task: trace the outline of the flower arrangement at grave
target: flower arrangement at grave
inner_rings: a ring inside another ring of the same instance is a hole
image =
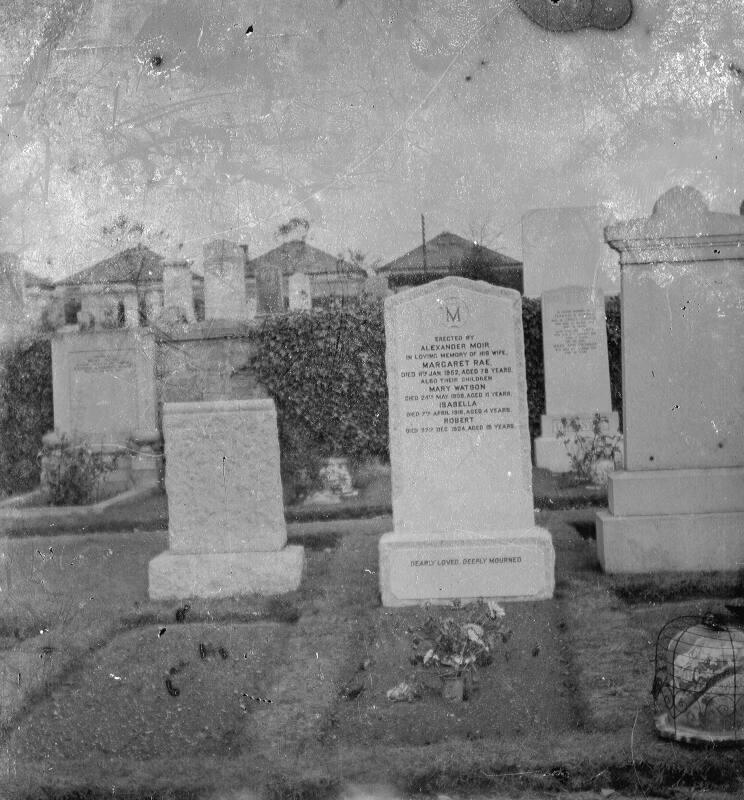
[[[590,430],[583,426],[579,417],[561,417],[561,426],[557,432],[557,437],[563,440],[570,462],[572,471],[579,482],[588,483],[603,484],[607,482],[607,473],[613,470],[619,462],[622,455],[622,433],[607,431],[607,419],[595,412],[592,419],[592,426]]]
[[[429,616],[420,630],[414,634],[413,647],[417,651],[410,661],[415,665],[436,672],[443,684],[443,694],[447,696],[447,680],[452,679],[459,682],[456,691],[468,693],[472,690],[473,679],[477,670],[493,663],[495,653],[499,645],[507,643],[513,633],[505,623],[505,612],[497,602],[480,600],[461,608],[466,613],[464,618]],[[460,608],[460,604],[455,602],[455,608]]]

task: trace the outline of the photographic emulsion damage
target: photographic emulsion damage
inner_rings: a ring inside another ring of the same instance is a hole
[[[744,795],[744,220],[744,6],[735,0],[33,0],[0,2],[0,734],[0,799],[195,800],[382,798],[737,798]]]

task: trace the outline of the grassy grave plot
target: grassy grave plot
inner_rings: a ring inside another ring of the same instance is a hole
[[[740,750],[697,748],[659,739],[654,729],[651,693],[655,636],[670,617],[703,611],[721,601],[712,596],[715,580],[707,575],[711,597],[669,601],[620,598],[616,589],[636,583],[599,572],[593,540],[582,538],[575,525],[592,517],[591,509],[538,513],[539,522],[550,530],[556,546],[557,595],[550,601],[502,604],[510,637],[493,650],[493,663],[477,668],[478,686],[466,702],[448,702],[441,695],[436,670],[420,666],[427,618],[470,620],[469,606],[387,609],[379,604],[377,550],[379,535],[390,528],[390,518],[289,526],[290,540],[307,545],[301,590],[282,598],[252,596],[191,601],[185,614],[183,603],[150,603],[146,595],[146,563],[166,543],[163,534],[132,536],[129,546],[111,535],[49,539],[61,561],[41,559],[31,541],[11,539],[10,594],[33,622],[44,618],[54,599],[75,612],[49,617],[47,633],[22,641],[12,639],[1,654],[13,692],[11,660],[25,653],[39,688],[5,721],[3,748],[19,789],[11,798],[49,797],[107,797],[115,784],[118,796],[206,797],[249,787],[260,797],[334,797],[348,784],[384,784],[402,793],[554,792],[611,790],[689,800],[699,791],[737,793],[744,785],[744,765]],[[391,702],[386,692],[404,681],[417,685],[418,696],[409,702]],[[56,648],[39,660],[42,646]],[[717,576],[728,592],[727,576]],[[674,597],[671,577],[665,585]]]
[[[349,678],[347,691],[342,690],[333,711],[335,725],[330,737],[349,746],[378,744],[427,746],[439,742],[523,736],[534,730],[568,731],[581,724],[571,702],[569,677],[562,640],[562,624],[557,606],[538,603],[516,603],[507,605],[508,627],[506,642],[499,638],[491,654],[492,662],[473,671],[471,688],[465,701],[447,701],[442,694],[442,680],[454,670],[435,664],[423,666],[422,660],[429,645],[426,632],[428,620],[465,624],[478,617],[472,605],[457,609],[436,607],[378,611],[369,622],[365,652],[369,665]],[[411,687],[412,700],[393,702],[386,693],[402,683]]]

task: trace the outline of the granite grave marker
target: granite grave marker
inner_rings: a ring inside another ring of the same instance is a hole
[[[550,533],[534,525],[530,449],[520,296],[517,292],[452,276],[387,298],[385,303],[394,529],[380,540],[380,581],[383,603],[389,607],[472,598],[516,599],[552,597],[554,582],[554,553]]]

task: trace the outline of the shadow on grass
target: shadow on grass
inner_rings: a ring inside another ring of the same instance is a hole
[[[596,540],[596,524],[592,521],[578,521],[570,523],[583,540]]]
[[[718,600],[735,598],[744,596],[744,570],[730,573],[712,572],[691,573],[683,576],[677,573],[646,575],[638,575],[618,576],[611,579],[611,587],[616,596],[630,605],[643,604],[677,602],[702,598],[709,598]]]

